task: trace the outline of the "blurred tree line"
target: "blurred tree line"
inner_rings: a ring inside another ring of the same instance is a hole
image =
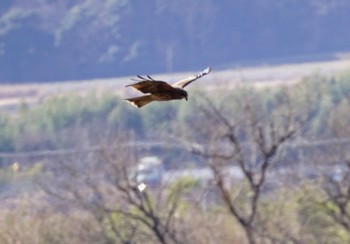
[[[142,1],[110,0],[106,1],[90,0],[67,1],[33,0],[3,0],[0,4],[0,82],[49,81],[127,75],[138,73],[150,73],[192,70],[209,64],[217,66],[250,64],[264,60],[289,61],[299,57],[321,58],[326,54],[349,51],[350,35],[348,30],[350,2],[345,0],[285,0],[277,1],[271,0],[255,1],[227,0],[222,1],[204,0],[167,2],[158,0]]]
[[[107,92],[101,95],[93,92],[84,96],[73,92],[62,96],[49,98],[38,106],[30,107],[23,102],[15,113],[1,113],[0,118],[0,152],[24,152],[40,150],[70,148],[78,143],[75,139],[88,132],[91,138],[101,137],[121,131],[131,134],[130,140],[139,141],[159,141],[163,138],[176,132],[189,133],[183,130],[184,126],[193,127],[196,131],[203,123],[198,114],[198,106],[206,106],[207,91],[194,90],[188,103],[175,101],[164,103],[155,103],[138,110],[126,102],[122,98]],[[336,118],[337,112],[346,114],[346,108],[350,94],[350,74],[344,73],[334,78],[327,78],[315,75],[306,78],[298,85],[291,88],[283,88],[274,87],[258,90],[244,86],[228,92],[219,89],[211,91],[210,97],[219,101],[228,99],[228,105],[237,99],[246,100],[249,94],[254,94],[262,105],[261,110],[267,114],[271,113],[276,104],[280,104],[285,95],[284,89],[295,90],[295,95],[290,100],[302,108],[310,107],[310,99],[317,100],[312,106],[310,122],[303,126],[301,133],[303,137],[315,140],[333,138],[335,133],[329,126],[339,122]],[[235,114],[235,106],[229,112]]]

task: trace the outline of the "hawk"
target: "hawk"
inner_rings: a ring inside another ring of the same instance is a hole
[[[164,101],[185,99],[188,100],[188,93],[182,88],[184,88],[191,83],[207,74],[211,71],[211,67],[207,67],[207,68],[195,75],[190,76],[175,83],[171,85],[164,81],[159,80],[155,80],[147,74],[147,78],[137,75],[138,79],[131,79],[138,82],[137,83],[131,84],[126,86],[126,88],[130,86],[138,90],[147,95],[131,98],[125,99],[134,106],[139,108],[148,104],[154,101]]]

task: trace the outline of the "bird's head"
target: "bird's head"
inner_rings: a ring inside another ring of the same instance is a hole
[[[181,97],[182,98],[184,98],[187,102],[188,99],[188,95],[187,91],[183,90],[184,89],[179,89]]]

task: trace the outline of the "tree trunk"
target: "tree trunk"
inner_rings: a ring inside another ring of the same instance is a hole
[[[254,235],[254,231],[252,227],[250,226],[245,226],[244,228],[248,243],[251,244],[256,244],[255,238]]]

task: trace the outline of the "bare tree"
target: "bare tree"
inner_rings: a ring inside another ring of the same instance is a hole
[[[207,159],[215,179],[215,183],[221,194],[223,202],[232,216],[242,227],[249,243],[253,244],[257,242],[258,228],[255,224],[259,209],[259,203],[267,177],[268,169],[279,160],[278,153],[281,147],[292,139],[309,119],[308,107],[303,110],[295,106],[291,99],[291,94],[284,92],[271,103],[269,107],[265,107],[261,97],[256,93],[249,90],[241,98],[225,98],[221,104],[216,104],[207,96],[199,108],[202,114],[200,126],[190,130],[194,132],[193,137],[197,139],[195,147],[193,140],[188,146],[194,153]],[[247,187],[242,189],[243,193],[238,193],[234,191],[228,182],[229,174],[229,168],[234,165],[238,165],[244,176],[243,182]]]
[[[348,123],[350,118],[348,114],[350,101],[350,97],[345,97],[333,110],[330,116],[329,123],[329,127],[336,140],[332,144],[328,145],[328,149],[329,153],[323,157],[324,164],[326,168],[322,174],[323,178],[321,187],[326,195],[319,203],[323,206],[328,216],[329,216],[346,231],[350,232],[350,156],[349,152],[350,144],[350,132]]]
[[[342,172],[339,172],[338,175],[324,175],[324,184],[323,188],[327,195],[326,199],[321,202],[322,205],[325,206],[326,213],[331,216],[334,221],[342,226],[346,231],[350,231],[350,159],[345,159],[345,168],[342,169]]]
[[[186,243],[186,232],[181,226],[181,222],[177,219],[178,209],[182,202],[181,198],[186,187],[184,184],[177,184],[169,190],[163,186],[158,189],[149,189],[133,179],[133,172],[136,160],[136,152],[122,144],[123,138],[119,137],[114,144],[108,143],[101,149],[91,152],[72,155],[63,157],[53,165],[46,176],[41,182],[41,187],[47,195],[49,200],[64,212],[85,211],[94,217],[104,231],[107,243],[113,243],[117,241],[121,243],[157,242],[162,243]]]

